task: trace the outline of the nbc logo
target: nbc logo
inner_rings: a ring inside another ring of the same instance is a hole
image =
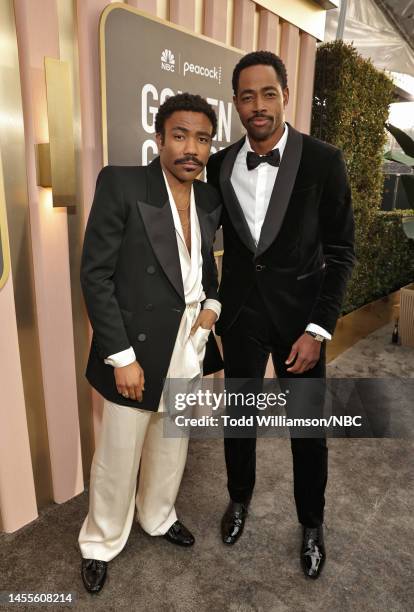
[[[164,49],[161,54],[161,68],[170,72],[174,72],[175,68],[175,57],[171,50],[167,49]]]

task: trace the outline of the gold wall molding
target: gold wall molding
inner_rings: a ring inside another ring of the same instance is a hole
[[[3,171],[1,157],[1,150],[0,153],[0,291],[8,280],[10,269],[10,258],[9,243],[7,221],[5,199],[3,176]]]
[[[74,206],[76,202],[76,180],[74,134],[73,126],[74,120],[72,98],[71,76],[68,63],[54,58],[45,57],[44,64],[46,85],[49,143],[43,143],[36,145],[37,174],[37,182],[39,186],[52,188],[53,206],[57,207],[66,206]]]

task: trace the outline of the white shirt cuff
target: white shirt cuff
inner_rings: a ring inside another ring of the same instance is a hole
[[[104,359],[104,363],[110,365],[114,367],[124,367],[133,363],[136,359],[134,348],[130,347],[127,349],[119,352],[115,354],[111,355]]]
[[[323,328],[315,324],[311,323],[307,325],[306,330],[317,334],[322,336],[327,340],[331,340],[332,338],[331,334],[329,333]]]
[[[205,309],[209,309],[213,311],[214,311],[217,316],[216,322],[219,318],[221,313],[221,303],[216,300],[212,299],[206,299],[204,302],[203,306],[203,310]]]

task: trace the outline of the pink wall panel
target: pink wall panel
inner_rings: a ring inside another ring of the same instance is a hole
[[[99,19],[103,10],[110,3],[106,0],[76,0],[77,14],[80,93],[81,121],[82,177],[82,204],[84,208],[84,220],[87,221],[94,194],[96,179],[103,164],[101,99],[100,90],[99,32]],[[91,388],[93,428],[96,441],[99,432],[102,415],[103,403],[102,398]]]
[[[300,38],[300,52],[299,67],[296,102],[296,110],[295,125],[301,132],[309,133],[311,125],[311,116],[314,80],[316,52],[316,39],[312,36],[306,33],[302,32]]]
[[[233,34],[233,46],[249,52],[253,50],[254,36],[255,3],[251,0],[234,0]]]
[[[225,43],[226,39],[227,21],[227,0],[204,0],[204,34],[221,42]]]
[[[127,4],[128,4],[133,7],[138,9],[149,13],[156,16],[157,14],[157,0],[127,0]]]
[[[191,30],[195,30],[195,0],[170,0],[169,9],[169,20],[172,22],[187,28]]]
[[[279,20],[278,16],[265,9],[261,9],[260,12],[259,31],[258,46],[258,50],[266,50],[277,54],[278,42]]]
[[[7,347],[7,354],[2,355],[0,371],[0,387],[1,391],[0,412],[0,512],[3,529],[7,532],[13,532],[37,517],[37,510],[27,425],[24,394],[20,363],[19,348],[12,282],[11,275],[4,287],[0,291],[0,347]]]
[[[59,503],[69,499],[83,490],[78,416],[71,302],[67,218],[66,209],[53,208],[50,190],[37,187],[36,180],[35,143],[48,142],[48,136],[44,64],[44,56],[59,58],[58,24],[55,0],[42,0],[42,11],[30,0],[14,0],[18,44],[25,134],[27,178],[36,298],[45,403],[54,499]]]
[[[299,51],[299,29],[288,22],[284,22],[282,25],[281,42],[280,55],[286,66],[288,78],[288,84],[290,92],[290,99],[286,111],[286,120],[295,125],[295,112],[296,90],[296,81],[298,61]]]

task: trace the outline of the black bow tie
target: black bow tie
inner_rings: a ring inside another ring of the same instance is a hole
[[[249,171],[254,169],[262,163],[268,163],[277,168],[280,164],[280,154],[279,149],[276,148],[264,155],[259,155],[252,151],[247,152],[246,161],[247,167]]]

